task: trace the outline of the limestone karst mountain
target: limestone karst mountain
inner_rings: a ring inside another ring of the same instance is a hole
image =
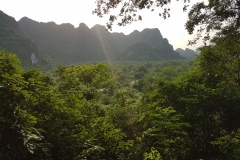
[[[145,29],[140,32],[136,30],[128,35],[121,33],[111,33],[106,30],[104,26],[96,25],[90,28],[83,23],[81,23],[76,28],[72,25],[68,23],[58,25],[54,22],[43,23],[32,20],[26,17],[22,17],[17,23],[15,19],[0,11],[0,49],[9,51],[15,53],[22,62],[23,66],[30,67],[37,64],[47,64],[46,60],[54,64],[69,64],[93,61],[96,62],[109,60],[124,61],[152,61],[161,60],[180,59],[184,58],[179,53],[174,51],[172,46],[165,37],[163,38],[159,30],[155,28],[153,29]]]
[[[104,26],[99,25],[89,28],[83,23],[80,24],[79,27],[75,28],[70,24],[64,24],[58,25],[53,22],[44,23],[35,21],[25,17],[18,22],[19,25],[26,35],[28,35],[32,41],[36,43],[44,54],[48,56],[48,58],[61,62],[65,62],[74,63],[85,61],[103,61],[107,59],[118,60],[150,60],[173,59],[179,59],[183,58],[178,53],[174,51],[172,46],[168,43],[167,39],[164,39],[158,29],[145,29],[141,32],[135,31],[128,35],[124,35],[123,33],[111,33],[106,30]],[[128,52],[135,53],[129,56]]]
[[[38,49],[38,48],[37,44],[33,43],[22,31],[19,26],[17,22],[14,18],[9,16],[3,12],[1,10],[0,13],[0,50],[4,50],[15,53],[19,59],[20,59],[24,67],[30,67],[38,64],[39,63],[43,63],[43,60]]]

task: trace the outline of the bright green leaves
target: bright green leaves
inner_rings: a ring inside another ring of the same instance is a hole
[[[160,152],[164,159],[177,159],[181,157],[184,157],[188,150],[188,138],[186,130],[189,126],[189,124],[183,121],[183,116],[179,114],[178,115],[174,109],[170,107],[166,108],[158,107],[153,104],[151,105],[153,106],[149,106],[148,110],[144,113],[142,119],[141,117],[141,121],[144,125],[144,130],[145,130],[142,135],[142,140],[144,144],[145,148],[146,146],[150,147],[154,147]]]
[[[1,105],[3,106],[6,105],[13,105],[15,98],[15,96],[19,98],[15,100],[19,100],[22,98],[21,91],[24,86],[25,86],[26,82],[25,83],[23,76],[22,78],[23,69],[20,65],[20,61],[17,59],[16,55],[14,55],[10,53],[4,51],[0,51],[0,94],[4,97],[1,97],[2,102],[3,101]]]
[[[90,128],[88,128],[89,132],[87,144],[89,146],[85,149],[84,149],[83,153],[87,158],[88,159],[103,159],[104,157],[110,159],[119,159],[121,156],[122,158],[126,157],[126,155],[122,155],[124,151],[128,150],[125,146],[124,140],[125,136],[121,131],[120,129],[115,128],[113,124],[109,123],[109,121],[104,117],[96,117],[90,121]]]
[[[59,67],[56,72],[58,73],[59,77],[58,79],[59,83],[59,91],[65,95],[66,96],[70,94],[76,94],[74,95],[80,94],[82,95],[82,99],[88,100],[88,101],[92,100],[96,100],[100,97],[98,95],[102,93],[107,92],[110,90],[113,83],[111,74],[109,69],[106,64],[100,63],[99,64],[86,66],[87,65],[81,66]]]
[[[57,158],[60,153],[62,158],[67,157],[73,159],[125,159],[126,155],[122,153],[128,153],[130,141],[125,141],[125,134],[113,124],[106,112],[101,102],[103,102],[103,96],[110,96],[106,98],[111,98],[110,93],[112,89],[112,77],[109,68],[103,63],[93,65],[85,66],[82,66],[59,67],[56,72],[58,73],[59,90],[64,100],[62,110],[69,115],[61,117],[57,116],[59,120],[61,128],[57,125],[52,124],[57,128],[53,130],[56,135],[59,135],[57,139],[53,137],[55,146],[61,146],[61,149],[53,155]],[[68,146],[68,151],[65,150],[66,146]],[[60,128],[60,132],[56,131]]]
[[[151,151],[150,153],[145,152],[144,155],[144,160],[162,160],[162,158],[159,152],[153,147],[152,146]]]
[[[23,71],[22,67],[20,67],[21,62],[20,61],[17,57],[17,56],[11,53],[1,50],[0,51],[0,71],[1,75],[5,73],[11,74],[15,72],[16,72],[20,71],[19,72]]]
[[[60,89],[65,90],[69,90],[69,89],[77,87],[79,85],[85,85],[89,87],[94,87],[98,89],[103,88],[111,81],[111,75],[108,68],[105,64],[101,63],[98,64],[89,66],[77,66],[63,67],[59,67],[56,72],[59,74],[61,83],[60,85]],[[71,78],[71,79],[68,78],[72,77]]]

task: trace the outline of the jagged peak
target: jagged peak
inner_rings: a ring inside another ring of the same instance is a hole
[[[24,23],[28,22],[41,23],[39,22],[34,20],[28,17],[25,16],[21,18],[18,22],[21,22],[19,23],[24,22]]]
[[[89,30],[89,27],[84,23],[80,23],[78,28],[81,29],[85,29]]]
[[[163,42],[170,44],[169,43],[169,42],[167,38],[163,38]]]
[[[160,35],[162,37],[160,30],[157,28],[145,28],[144,31],[143,29],[141,33],[145,33],[150,34],[151,33],[155,35]]]
[[[23,17],[18,21],[23,21],[28,20],[35,21],[25,16]]]
[[[86,27],[88,26],[84,23],[82,22],[79,24],[79,28],[81,26],[86,26]]]
[[[131,33],[140,33],[140,31],[136,30],[135,30]]]
[[[73,31],[74,33],[75,28],[72,24],[68,23],[63,23],[59,25],[61,31],[62,30],[64,32],[72,32]]]
[[[140,33],[140,31],[136,30],[135,30],[128,35],[136,35]]]

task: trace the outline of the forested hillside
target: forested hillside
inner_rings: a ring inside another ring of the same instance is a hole
[[[17,54],[18,58],[21,60],[24,67],[31,67],[35,65],[42,64],[40,65],[46,64],[41,55],[39,51],[38,46],[29,39],[22,31],[19,27],[18,24],[14,18],[7,15],[1,11],[0,12],[0,49],[3,50],[9,51],[14,53]],[[30,58],[33,57],[32,59]]]

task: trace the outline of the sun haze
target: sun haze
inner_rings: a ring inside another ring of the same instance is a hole
[[[40,22],[48,22],[52,21],[58,24],[66,23],[70,23],[76,27],[78,27],[80,23],[84,23],[90,28],[97,24],[105,25],[108,21],[108,14],[102,18],[97,17],[97,16],[92,14],[92,12],[96,6],[95,0],[70,0],[66,1],[62,0],[43,0],[39,1],[25,0],[2,0],[1,3],[0,10],[13,17],[18,21],[23,17],[27,17],[33,20]],[[154,13],[149,10],[142,11],[139,13],[143,16],[143,20],[138,22],[134,22],[131,24],[123,27],[115,25],[114,24],[112,32],[123,32],[124,34],[128,34],[136,30],[142,31],[145,28],[158,28],[163,36],[163,37],[168,39],[169,43],[173,45],[174,49],[179,48],[185,49],[186,47],[190,48],[195,49],[199,46],[187,46],[188,40],[192,38],[185,29],[184,25],[187,20],[187,13],[182,11],[183,6],[181,1],[177,2],[173,1],[171,4],[171,18],[164,20],[158,15],[158,10],[161,8],[157,8]]]

